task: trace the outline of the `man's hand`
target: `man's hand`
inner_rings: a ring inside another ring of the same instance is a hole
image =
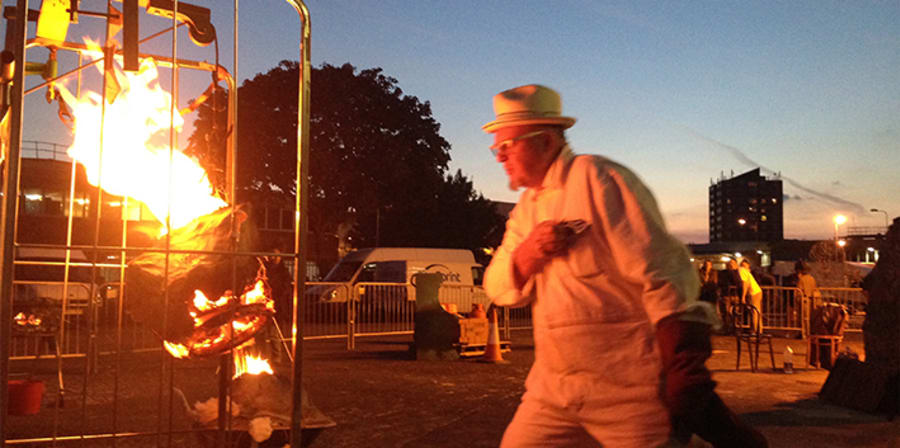
[[[571,243],[574,232],[571,227],[560,222],[547,220],[538,224],[518,247],[514,250],[513,258],[516,286],[520,288],[525,284],[530,277],[542,270],[544,266],[552,257],[565,254]]]

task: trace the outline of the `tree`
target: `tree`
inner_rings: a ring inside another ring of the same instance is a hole
[[[440,126],[432,116],[429,102],[404,94],[394,78],[385,75],[380,67],[359,71],[350,64],[335,66],[324,64],[311,72],[311,98],[309,188],[310,232],[315,235],[338,235],[358,247],[377,245],[455,247],[476,248],[500,240],[495,229],[502,225],[487,200],[473,190],[472,183],[459,171],[454,175],[447,175],[451,146],[440,134]],[[238,111],[237,200],[290,208],[295,194],[298,62],[282,61],[278,66],[245,82],[238,91]],[[214,99],[201,106],[188,153],[197,157],[220,188],[224,188],[224,143],[228,130],[224,129],[225,93],[219,92]]]

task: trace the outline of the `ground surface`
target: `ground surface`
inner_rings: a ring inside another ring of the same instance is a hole
[[[407,350],[412,337],[360,339],[357,351],[347,351],[344,341],[318,341],[305,344],[304,369],[309,395],[319,409],[338,423],[336,427],[322,430],[310,444],[314,447],[497,447],[504,428],[515,411],[534,352],[530,332],[512,332],[512,351],[503,355],[508,364],[485,364],[468,360],[446,361],[415,361]],[[108,431],[114,418],[119,431],[162,432],[171,427],[175,435],[134,438],[114,444],[91,439],[57,444],[63,446],[204,446],[196,433],[177,434],[192,427],[178,396],[163,393],[165,380],[181,389],[190,403],[216,396],[217,365],[214,361],[182,363],[166,369],[154,354],[122,358],[118,375],[110,375],[115,360],[102,360],[98,371],[84,389],[82,362],[75,360],[65,365],[66,388],[70,390],[61,409],[54,406],[54,365],[45,365],[37,376],[49,385],[40,414],[32,417],[12,417],[8,431],[9,439]],[[900,424],[879,416],[827,404],[816,397],[829,372],[822,369],[804,369],[805,342],[797,339],[775,339],[775,371],[764,347],[758,372],[751,374],[745,353],[740,371],[735,369],[735,343],[732,337],[715,336],[713,356],[709,362],[721,396],[735,410],[765,434],[773,447],[900,447]],[[795,374],[781,373],[781,354],[786,343],[794,349]],[[850,335],[846,345],[861,354],[861,337]],[[26,365],[14,362],[13,368],[22,370]],[[120,397],[112,401],[113,391]]]

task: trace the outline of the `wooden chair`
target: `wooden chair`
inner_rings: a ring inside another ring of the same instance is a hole
[[[837,303],[827,303],[822,306],[815,308],[810,326],[810,334],[807,339],[807,364],[820,369],[824,364],[825,368],[831,368],[838,355],[849,315],[845,307]],[[823,353],[829,358],[823,363]]]
[[[821,369],[822,366],[823,350],[827,350],[829,360],[825,362],[825,367],[830,368],[837,358],[842,340],[843,336],[829,335],[811,335],[808,337],[807,358],[807,365],[811,365]]]
[[[768,344],[773,371],[775,368],[774,353],[772,345],[772,335],[764,332],[762,326],[762,319],[761,312],[754,305],[743,303],[738,303],[731,306],[729,314],[732,322],[732,329],[736,338],[737,348],[737,352],[736,371],[740,368],[742,345],[746,344],[752,372],[756,372],[758,367],[759,349],[760,344],[764,343]]]

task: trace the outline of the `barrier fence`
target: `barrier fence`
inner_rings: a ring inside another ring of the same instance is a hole
[[[25,289],[53,291],[57,324],[44,331],[13,331],[11,358],[18,359],[58,355],[65,357],[108,354],[118,349],[129,351],[160,350],[161,340],[131,313],[127,303],[123,304],[122,320],[118,321],[118,284],[104,284],[91,291],[90,285],[71,283],[67,286],[68,295],[64,315],[60,300],[63,289],[63,282],[16,282],[17,296],[26,297]],[[415,321],[415,289],[412,285],[392,283],[361,283],[351,286],[344,283],[309,282],[302,302],[304,320],[300,326],[304,340],[331,339],[346,339],[348,350],[354,349],[358,338],[413,334]],[[850,317],[847,332],[861,331],[866,309],[866,296],[860,288],[819,288],[820,296],[806,298],[799,289],[791,287],[764,286],[763,291],[763,322],[766,329],[808,335],[810,318],[814,308],[828,302],[838,303],[847,308]],[[441,286],[438,299],[449,310],[466,315],[477,302],[488,308],[489,301],[482,287]],[[498,321],[502,337],[509,338],[511,331],[531,328],[531,308],[501,308]],[[281,328],[284,338],[289,337],[288,328]],[[93,295],[96,299],[86,300]]]
[[[763,301],[762,308],[763,322],[766,329],[787,332],[797,332],[805,337],[809,334],[809,323],[815,309],[826,303],[836,303],[845,307],[849,316],[846,332],[861,332],[866,311],[867,297],[861,288],[840,288],[826,287],[818,288],[817,293],[812,297],[805,296],[800,289],[793,287],[763,286]]]

